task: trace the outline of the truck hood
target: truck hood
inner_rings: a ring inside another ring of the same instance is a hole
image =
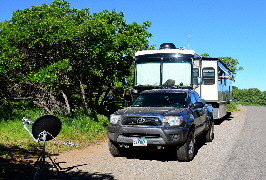
[[[141,114],[154,114],[163,115],[163,116],[170,113],[174,115],[176,115],[178,114],[186,108],[165,107],[127,107],[129,108],[122,109],[114,113],[119,115],[132,114],[136,114],[134,115]]]

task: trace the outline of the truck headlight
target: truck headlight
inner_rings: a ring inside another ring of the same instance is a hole
[[[163,122],[165,122],[169,124],[169,126],[175,126],[180,125],[183,121],[183,117],[181,116],[168,116],[163,118]]]
[[[120,119],[121,119],[121,115],[117,115],[113,114],[111,115],[110,116],[110,123],[115,124],[117,124]]]

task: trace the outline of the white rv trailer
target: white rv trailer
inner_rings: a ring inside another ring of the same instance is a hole
[[[205,100],[207,103],[212,104],[212,105],[214,109],[214,119],[218,119],[221,118],[226,115],[226,104],[230,103],[232,99],[232,83],[234,80],[232,74],[225,64],[218,58],[206,58],[202,57],[198,60],[196,60],[195,59],[193,68],[194,76],[195,77],[197,77],[197,75],[202,78],[202,84],[198,86],[198,87],[194,89],[200,94],[201,98]]]
[[[193,50],[186,50],[182,48],[176,48],[174,44],[170,43],[165,43],[161,45],[160,50],[145,50],[136,52],[135,55],[136,60],[135,65],[135,80],[134,89],[139,93],[144,90],[158,88],[186,88],[195,89],[206,102],[214,107],[214,119],[218,119],[226,115],[226,106],[232,99],[232,84],[233,78],[231,72],[221,60],[217,58],[210,58],[202,57]],[[198,82],[200,78],[202,81]]]

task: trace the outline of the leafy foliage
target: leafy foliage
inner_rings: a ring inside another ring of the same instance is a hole
[[[240,89],[234,88],[233,91],[233,101],[234,101],[245,106],[266,106],[266,91],[262,92],[260,90],[256,88],[244,89]]]
[[[241,70],[245,69],[244,68],[240,66],[239,68],[238,65],[239,63],[237,59],[233,59],[232,57],[219,57],[227,66],[234,75],[235,75],[237,71]]]
[[[219,59],[223,60],[221,61],[225,63],[232,73],[232,74],[236,75],[236,72],[240,70],[243,70],[244,68],[240,66],[241,67],[238,67],[239,63],[237,59],[233,59],[232,57],[219,57]],[[200,56],[209,57],[211,56],[207,53],[205,53]]]
[[[89,109],[101,112],[105,99],[114,87],[121,88],[121,86],[117,86],[123,78],[132,75],[130,68],[134,61],[134,52],[143,48],[148,48],[148,39],[152,36],[147,30],[151,23],[146,21],[141,25],[136,23],[128,24],[125,22],[123,12],[117,13],[114,11],[106,11],[90,14],[89,9],[80,9],[70,8],[70,4],[64,0],[56,0],[49,5],[34,6],[30,8],[15,11],[11,20],[0,23],[0,72],[1,96],[9,99],[21,97],[26,98],[32,98],[37,105],[44,108],[50,113],[54,113],[56,109],[73,116],[75,107],[83,107],[84,112],[88,113]]]

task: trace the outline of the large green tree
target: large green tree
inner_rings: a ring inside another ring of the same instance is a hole
[[[136,23],[127,24],[125,20],[122,12],[118,13],[114,11],[107,11],[91,14],[88,9],[80,9],[70,8],[70,4],[64,0],[56,0],[48,5],[35,6],[22,10],[15,11],[11,20],[0,23],[0,74],[1,88],[1,95],[7,97],[12,98],[21,96],[33,99],[36,104],[44,108],[51,113],[55,111],[64,109],[68,114],[72,114],[75,107],[82,106],[85,111],[92,109],[100,110],[103,101],[113,87],[117,86],[123,77],[129,76],[131,72],[130,68],[134,60],[134,52],[143,48],[148,48],[148,39],[152,36],[147,30],[150,26],[150,22],[145,22],[141,25]]]
[[[236,75],[237,71],[245,69],[243,67],[239,66],[238,67],[239,63],[238,60],[231,57],[219,57],[219,59],[223,60],[221,61],[225,63],[232,73],[234,75]],[[209,57],[211,56],[207,53],[205,53],[200,56]]]

